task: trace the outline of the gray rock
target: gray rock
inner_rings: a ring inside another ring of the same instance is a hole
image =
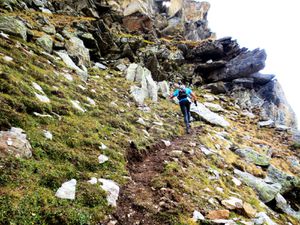
[[[239,170],[235,169],[234,172],[245,184],[253,188],[257,191],[258,194],[260,199],[264,202],[269,202],[275,198],[278,193],[280,193],[282,186],[278,183],[270,184],[266,183],[263,179],[259,178],[256,177],[246,172],[243,172]]]
[[[98,179],[99,182],[102,183],[101,188],[107,192],[107,198],[108,204],[113,206],[116,207],[117,205],[117,200],[119,195],[120,187],[119,188],[118,184],[111,180],[103,179]]]
[[[14,36],[20,37],[24,40],[26,41],[27,39],[27,29],[24,23],[21,21],[11,16],[0,16],[0,31],[2,31],[8,34],[10,34]]]
[[[67,50],[68,54],[71,58],[76,58],[78,67],[79,66],[84,65],[84,66],[89,67],[90,65],[90,58],[89,51],[84,45],[83,41],[80,39],[76,37],[72,37],[66,42],[65,46]]]
[[[287,131],[291,129],[290,127],[283,125],[276,124],[275,126],[275,130],[278,131]]]
[[[26,134],[24,134],[24,131],[20,128],[16,128],[12,127],[10,131],[0,131],[0,158],[5,157],[8,155],[12,155],[16,157],[25,158],[30,158],[32,155],[32,148],[27,138]]]
[[[57,191],[55,195],[56,197],[64,199],[74,200],[75,198],[76,187],[77,181],[74,179],[71,180],[66,182],[62,184],[62,185]]]
[[[285,193],[292,190],[294,188],[300,188],[300,181],[299,177],[294,176],[286,173],[278,169],[272,165],[268,167],[267,174],[267,178],[272,180],[275,183],[279,183],[282,187],[280,193],[284,194]]]
[[[283,90],[280,84],[277,80],[272,80],[269,82],[260,89],[257,93],[262,99],[266,99],[262,107],[262,111],[263,115],[271,119],[277,124],[279,124],[287,126],[292,128],[296,128],[297,127],[297,123],[296,116],[293,110],[289,104],[286,98]]]
[[[151,73],[148,69],[141,66],[133,63],[134,64],[130,64],[127,70],[126,80],[133,81],[140,83],[140,88],[134,86],[131,88],[131,92],[134,97],[134,98],[138,104],[143,104],[144,99],[147,98],[151,98],[153,102],[157,102],[158,94],[157,92],[158,90],[157,86],[153,79],[151,75]]]
[[[222,112],[225,110],[218,104],[216,104],[208,102],[204,102],[203,104],[212,111],[215,112]]]
[[[102,70],[106,70],[107,68],[108,67],[102,64],[103,63],[96,62],[94,66],[94,67]]]
[[[57,33],[55,34],[55,38],[59,41],[63,42],[65,40],[63,36],[61,34]]]
[[[213,72],[209,75],[208,79],[213,82],[222,81],[231,81],[238,78],[249,77],[250,75],[259,71],[265,67],[266,54],[264,50],[255,49],[255,50],[242,53],[227,63],[225,67],[219,70]]]
[[[235,153],[242,157],[246,159],[246,161],[254,163],[255,165],[264,166],[269,166],[270,164],[270,158],[267,156],[259,153],[255,151],[250,148],[246,149],[239,149],[235,151]]]
[[[273,222],[265,212],[259,212],[261,213],[257,213],[256,218],[254,220],[254,224],[257,225],[278,225],[274,222]]]
[[[262,121],[258,122],[258,126],[261,127],[273,127],[274,125],[274,121],[270,119],[266,121]]]
[[[201,103],[199,103],[198,101],[197,106],[193,103],[191,105],[191,110],[190,108],[191,113],[198,115],[200,118],[211,124],[218,125],[216,126],[226,127],[230,126],[229,122],[227,121],[221,116],[211,111],[207,108]],[[193,117],[195,117],[194,115]]]
[[[265,85],[266,84],[270,81],[275,77],[275,75],[269,74],[253,73],[255,74],[251,74],[250,77],[251,78],[253,78],[255,84],[261,85]]]
[[[276,206],[284,212],[289,215],[294,217],[300,221],[300,211],[298,212],[293,209],[288,203],[284,197],[280,194],[277,194],[276,199],[275,197],[276,202]]]
[[[54,25],[45,25],[47,26],[43,26],[41,29],[42,31],[48,34],[52,35],[56,33],[56,30]]]
[[[86,80],[88,76],[87,72],[86,72],[77,66],[72,60],[66,52],[62,51],[58,52],[55,52],[63,61],[69,68],[74,69],[79,76],[84,80]]]
[[[232,80],[233,84],[238,85],[242,87],[251,89],[253,88],[254,80],[253,78],[236,78],[238,79],[234,79],[233,82]]]
[[[52,52],[53,46],[53,41],[51,37],[52,36],[47,35],[43,35],[43,36],[37,39],[36,41],[37,45],[38,45],[44,49],[46,51],[50,53]]]
[[[164,98],[167,98],[170,94],[170,90],[169,85],[167,81],[162,81],[158,83],[158,92],[161,93]]]
[[[202,86],[201,88],[211,90],[212,93],[215,94],[223,94],[228,93],[230,89],[228,85],[225,83],[221,81],[214,83],[210,83]]]

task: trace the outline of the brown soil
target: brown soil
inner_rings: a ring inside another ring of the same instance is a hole
[[[129,225],[159,225],[172,224],[161,216],[165,209],[165,206],[159,204],[165,199],[164,196],[166,193],[152,187],[152,180],[157,176],[163,172],[165,161],[170,161],[171,157],[169,153],[174,150],[183,150],[200,131],[199,127],[193,131],[191,135],[186,135],[177,138],[171,142],[171,146],[167,147],[161,141],[149,149],[148,154],[139,155],[133,154],[137,151],[132,144],[128,152],[128,169],[132,180],[125,186],[121,190],[120,196],[118,202],[118,208],[113,216],[119,222],[116,224]]]

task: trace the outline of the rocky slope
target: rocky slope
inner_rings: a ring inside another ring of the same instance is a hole
[[[208,28],[207,14],[210,7],[209,3],[184,0],[159,1],[151,0],[102,1],[92,0],[77,1],[71,0],[1,0],[0,5],[0,73],[0,224],[220,224],[299,224],[300,216],[299,192],[300,188],[299,138],[293,134],[297,124],[294,113],[274,75],[261,74],[267,56],[264,50],[241,48],[236,41],[228,37],[216,40],[215,35]],[[199,98],[198,106],[192,105],[194,122],[192,135],[184,135],[182,120],[178,106],[166,98],[170,92],[170,83],[182,81],[192,85]]]

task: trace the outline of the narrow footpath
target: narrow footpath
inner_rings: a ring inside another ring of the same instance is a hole
[[[152,187],[152,182],[154,178],[160,175],[163,171],[165,162],[171,161],[171,157],[169,153],[175,150],[184,150],[189,143],[201,133],[201,128],[194,128],[192,134],[181,136],[172,141],[170,146],[168,147],[161,141],[149,149],[148,154],[140,157],[135,157],[130,153],[136,149],[129,149],[128,158],[128,169],[130,173],[131,181],[127,185],[123,187],[118,202],[118,207],[114,215],[113,215],[118,222],[117,224],[128,225],[159,225],[170,224],[160,216],[163,212],[164,208],[159,206],[159,204],[163,199],[164,195],[161,190],[158,190]]]

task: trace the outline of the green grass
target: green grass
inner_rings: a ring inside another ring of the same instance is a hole
[[[144,151],[157,140],[172,136],[178,127],[177,120],[170,120],[170,115],[179,110],[175,105],[165,100],[161,100],[160,104],[148,103],[153,111],[149,114],[137,110],[131,99],[129,92],[131,83],[126,81],[122,74],[113,70],[101,71],[93,68],[89,72],[93,77],[85,84],[79,77],[70,71],[75,81],[67,81],[61,74],[66,67],[61,63],[49,64],[47,59],[39,54],[40,49],[31,43],[26,43],[19,39],[12,40],[13,44],[1,40],[0,47],[0,52],[13,58],[13,62],[6,62],[0,56],[0,130],[7,130],[13,127],[20,127],[25,131],[31,144],[33,155],[31,159],[17,159],[13,157],[5,157],[0,159],[1,170],[0,175],[0,224],[96,224],[109,214],[113,209],[107,205],[105,192],[98,185],[90,185],[86,182],[92,177],[111,179],[121,185],[126,183],[127,170],[125,154],[130,142],[133,141],[137,144],[139,151]],[[156,121],[154,114],[159,115],[164,122],[163,133],[158,132],[152,133],[150,138],[141,135],[143,127],[135,122],[140,117],[146,118],[151,121]],[[74,201],[59,199],[55,197],[55,193],[62,183],[71,179],[77,179],[76,197]],[[32,87],[32,82],[38,83],[51,101],[49,104],[39,102],[34,93],[38,92]],[[87,110],[84,114],[72,107],[70,100],[79,100],[81,106]],[[97,158],[101,153],[109,156],[109,161],[100,165]],[[49,130],[53,135],[53,140],[47,140],[43,134],[43,130]],[[34,112],[51,115],[51,118],[43,118],[35,116]],[[88,106],[87,96],[96,102],[96,106]],[[22,42],[21,48],[11,47],[18,42]],[[108,146],[107,150],[99,149],[102,143]],[[112,101],[117,102],[118,108],[111,106]],[[113,77],[108,80],[104,77],[108,74]],[[33,50],[32,54],[27,53],[29,49]],[[79,85],[86,87],[83,91]],[[130,102],[130,109],[126,104]]]

